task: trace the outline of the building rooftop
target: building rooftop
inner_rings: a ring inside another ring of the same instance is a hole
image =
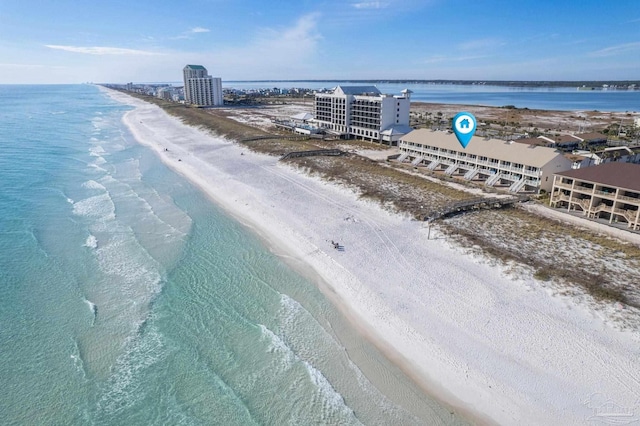
[[[595,132],[592,132],[588,133],[576,134],[575,137],[587,141],[605,141],[607,140],[607,136],[603,134]]]
[[[604,164],[557,173],[557,175],[610,186],[617,187],[637,192],[640,192],[640,165],[636,164],[616,162],[610,162]]]
[[[407,125],[395,124],[385,129],[380,132],[384,135],[389,135],[389,136],[406,134],[412,131],[413,129],[409,126]]]
[[[555,142],[555,143],[559,145],[568,144],[575,144],[581,142],[581,140],[571,135],[558,135],[560,136],[555,136],[552,138]]]
[[[400,138],[401,141],[418,143],[435,147],[463,152],[469,154],[508,161],[515,163],[524,164],[536,167],[542,167],[554,159],[562,154],[555,149],[542,146],[506,142],[502,140],[490,139],[485,139],[474,136],[464,150],[453,133],[439,131],[432,131],[428,129],[417,129]]]
[[[196,70],[206,70],[206,68],[204,66],[200,65],[186,65],[185,68],[190,68]]]
[[[337,86],[334,91],[334,93],[339,93],[340,90],[342,94],[351,95],[380,95],[381,93],[376,86]]]
[[[550,142],[546,140],[538,138],[523,138],[519,139],[514,139],[514,142],[524,144],[542,146],[546,146],[550,144]]]

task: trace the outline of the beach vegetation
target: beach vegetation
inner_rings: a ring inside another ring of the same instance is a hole
[[[499,210],[483,210],[466,213],[463,217],[455,217],[442,221],[441,226],[449,238],[457,242],[463,247],[476,247],[484,255],[506,265],[515,262],[529,269],[533,277],[541,281],[551,283],[560,288],[574,287],[603,303],[617,302],[640,309],[640,288],[637,284],[637,272],[640,268],[640,247],[620,240],[599,234],[587,229],[540,216],[521,208],[507,208]]]

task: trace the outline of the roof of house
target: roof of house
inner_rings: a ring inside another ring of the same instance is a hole
[[[632,150],[626,146],[621,146],[617,147],[608,147],[601,150],[596,151],[596,153],[601,154],[606,152],[611,153],[615,153],[613,152],[619,151],[621,155],[624,155],[633,154]]]
[[[382,94],[376,86],[337,86],[334,90],[334,94],[339,90],[341,90],[343,94],[350,95],[366,95],[371,94],[378,95]]]
[[[634,191],[640,191],[640,165],[630,163],[614,162],[610,162],[604,164],[557,173],[558,175],[610,186],[622,188]]]
[[[397,135],[406,134],[412,131],[414,129],[413,128],[407,125],[398,124],[394,124],[385,129],[381,131],[381,134],[390,136]]]
[[[292,119],[301,120],[309,120],[313,118],[313,114],[308,113],[304,112],[302,112],[295,115],[291,116]]]
[[[207,69],[204,66],[200,65],[186,65],[185,68],[198,69],[203,70]]]
[[[575,137],[579,138],[586,141],[598,141],[602,140],[606,141],[607,140],[607,136],[603,134],[595,132],[592,132],[588,133],[576,134]]]
[[[522,138],[520,139],[514,139],[514,142],[531,145],[546,146],[550,144],[550,142],[546,140],[538,138]]]
[[[574,152],[575,153],[565,153],[564,156],[566,158],[573,162],[580,162],[588,158],[588,157],[582,155]]]
[[[552,138],[555,142],[555,143],[560,145],[565,144],[576,144],[581,142],[581,140],[571,135],[558,135],[560,136],[555,136]]]
[[[472,137],[466,148],[462,148],[455,135],[451,133],[440,131],[432,131],[428,129],[417,129],[400,138],[401,141],[412,142],[455,151],[480,156],[502,160],[537,167],[542,167],[563,154],[552,148],[533,145],[506,142],[502,140],[492,139],[484,139],[476,136]]]

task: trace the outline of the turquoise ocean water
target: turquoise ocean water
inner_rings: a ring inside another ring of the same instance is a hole
[[[165,167],[150,150],[137,144],[120,122],[128,107],[113,101],[94,86],[0,86],[0,310],[0,424],[58,425],[75,424],[120,425],[382,424],[443,424],[460,423],[448,410],[427,399],[346,322],[310,281],[300,276],[269,251],[261,241],[223,213],[188,182]]]

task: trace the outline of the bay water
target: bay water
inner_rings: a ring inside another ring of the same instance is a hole
[[[310,280],[290,268],[249,231],[221,211],[187,181],[164,166],[150,150],[136,143],[120,120],[129,107],[112,100],[93,85],[66,86],[0,86],[0,423],[6,425],[161,425],[462,424],[463,420],[424,394],[350,325]]]
[[[520,108],[569,111],[604,111],[636,113],[640,111],[640,90],[579,90],[575,87],[531,87],[503,86],[488,84],[469,84],[423,83],[409,82],[405,83],[389,82],[372,83],[339,81],[223,81],[223,88],[249,90],[272,88],[285,88],[329,89],[341,85],[374,85],[383,93],[399,95],[404,88],[412,91],[411,102],[441,103],[446,104],[492,106],[496,107],[513,106]],[[631,124],[632,120],[631,115],[627,124]]]

